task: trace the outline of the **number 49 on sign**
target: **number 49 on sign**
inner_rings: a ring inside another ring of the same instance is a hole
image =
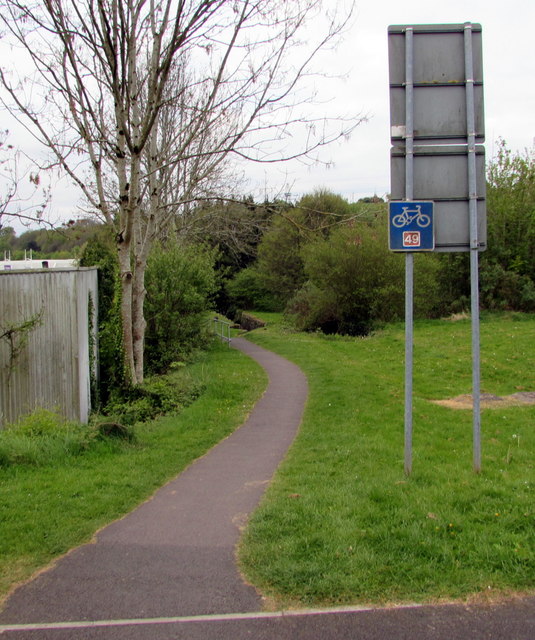
[[[389,246],[392,251],[433,251],[435,246],[434,241],[434,227],[433,202],[429,201],[413,202],[405,201],[401,202],[390,202],[389,209]]]
[[[403,246],[409,248],[420,248],[421,244],[421,235],[419,231],[403,231]]]

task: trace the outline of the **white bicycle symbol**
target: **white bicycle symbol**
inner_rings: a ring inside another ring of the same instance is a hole
[[[401,228],[410,225],[414,220],[420,228],[426,228],[431,223],[431,219],[429,215],[422,213],[421,209],[421,205],[416,205],[414,209],[410,209],[409,207],[402,207],[402,213],[393,216],[392,223],[396,228]]]

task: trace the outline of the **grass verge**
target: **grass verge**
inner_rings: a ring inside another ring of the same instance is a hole
[[[243,572],[278,606],[451,600],[532,591],[535,584],[535,531],[534,492],[535,406],[489,409],[482,412],[483,471],[479,476],[472,472],[472,412],[441,407],[429,402],[471,392],[470,320],[421,322],[415,326],[414,425],[413,473],[408,479],[403,472],[403,425],[404,327],[392,325],[370,337],[359,339],[295,333],[284,329],[277,315],[258,314],[268,320],[268,328],[252,332],[249,339],[298,363],[308,377],[310,394],[301,430],[258,511],[253,515],[239,551]],[[535,316],[503,315],[482,316],[481,329],[483,391],[498,395],[535,390]]]
[[[216,343],[211,350],[201,355],[197,362],[175,375],[190,376],[194,383],[205,388],[202,395],[178,415],[170,415],[136,427],[136,440],[131,443],[111,439],[93,443],[90,449],[77,455],[55,456],[48,466],[41,460],[39,466],[13,464],[0,469],[0,598],[5,596],[12,587],[73,547],[88,541],[99,528],[128,512],[241,424],[266,385],[266,376],[258,365],[237,351]]]

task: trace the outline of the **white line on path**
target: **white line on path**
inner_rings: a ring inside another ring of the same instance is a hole
[[[41,623],[13,624],[0,625],[0,634],[10,631],[80,629],[86,628],[135,626],[205,622],[236,621],[253,619],[257,620],[317,615],[348,613],[359,613],[377,610],[381,607],[367,607],[349,606],[326,609],[305,609],[268,612],[235,613],[169,617],[114,620],[76,621]],[[397,609],[406,608],[417,608],[423,606],[416,604],[405,604],[392,607]]]

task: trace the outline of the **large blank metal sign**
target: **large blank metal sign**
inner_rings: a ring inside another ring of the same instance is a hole
[[[448,25],[413,25],[413,61],[412,80],[414,96],[414,142],[431,139],[434,143],[466,142],[467,130],[465,70],[464,24]],[[389,26],[388,31],[391,122],[391,136],[393,141],[403,142],[406,120],[405,107],[406,75],[406,26]],[[471,24],[472,42],[476,142],[484,142],[482,40],[481,25]]]
[[[393,148],[391,154],[391,200],[431,200],[435,201],[435,251],[468,251],[471,247],[470,224],[470,199],[477,200],[477,233],[479,250],[486,248],[485,173],[485,159],[483,146],[470,147],[469,141],[480,143],[484,141],[483,78],[481,25],[470,24],[470,47],[466,47],[466,24],[439,25],[390,26],[388,30],[391,132]],[[476,193],[471,192],[469,186],[469,157],[472,152],[476,155]],[[410,161],[412,193],[407,193],[407,157]],[[466,72],[468,54],[474,77],[468,78]]]

